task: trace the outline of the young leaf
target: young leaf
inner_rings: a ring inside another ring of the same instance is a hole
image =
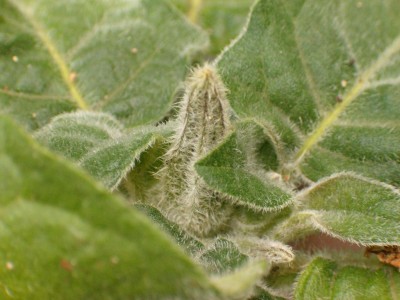
[[[95,5],[83,0],[73,1],[50,1],[2,0],[0,15],[0,50],[0,70],[0,104],[3,111],[16,117],[30,128],[36,128],[47,122],[49,118],[63,111],[69,111],[73,108],[102,110],[111,113],[128,126],[152,123],[161,119],[169,109],[175,90],[185,74],[187,58],[195,50],[207,45],[206,35],[181,17],[176,11],[162,0],[115,1],[105,0],[97,1]],[[163,74],[155,79],[154,74]]]
[[[53,151],[66,157],[77,162],[83,156],[103,143],[116,139],[122,136],[123,127],[113,116],[103,113],[99,113],[79,111],[79,112],[63,114],[56,117],[48,124],[35,133],[35,137],[40,143]]]
[[[270,269],[270,265],[264,260],[262,261],[252,261],[245,265],[241,268],[233,272],[226,275],[214,278],[214,283],[215,285],[227,299],[237,300],[246,299],[254,293],[254,289],[255,285],[264,275],[268,274]]]
[[[281,186],[277,184],[269,176],[257,163],[255,156],[254,139],[252,139],[255,125],[252,121],[240,124],[238,130],[226,138],[226,140],[206,156],[198,161],[195,166],[197,172],[204,181],[213,189],[228,196],[233,201],[259,211],[271,211],[283,208],[291,203],[291,193],[287,191]],[[270,153],[276,153],[274,140],[270,139],[269,142]],[[275,154],[276,160],[272,165],[279,163]]]
[[[216,291],[198,268],[167,238],[139,213],[125,205],[117,198],[109,194],[84,174],[68,163],[58,158],[39,146],[9,120],[1,116],[0,121],[0,140],[1,188],[6,188],[6,193],[0,193],[1,218],[0,235],[0,251],[3,265],[0,269],[0,276],[2,284],[0,291],[1,298],[32,299],[190,299],[213,299],[218,298]]]
[[[164,156],[164,166],[160,171],[160,177],[163,184],[162,189],[162,198],[159,204],[166,213],[167,218],[172,220],[190,232],[202,236],[211,235],[227,226],[232,209],[231,205],[220,195],[207,187],[196,174],[194,164],[198,159],[213,148],[230,132],[231,128],[229,117],[229,106],[226,96],[226,90],[214,66],[206,64],[205,66],[195,69],[186,81],[185,92],[179,108],[179,112],[174,134],[171,140],[171,147]]]
[[[216,274],[221,274],[231,272],[245,264],[248,260],[248,256],[240,252],[236,245],[232,242],[223,238],[218,238],[211,247],[210,247],[201,255],[199,259],[204,267],[211,273]]]
[[[294,155],[290,167],[294,170],[299,167],[306,175],[315,180],[339,171],[356,171],[366,176],[376,178],[395,185],[400,185],[399,166],[400,133],[398,117],[400,113],[398,98],[400,79],[400,44],[399,19],[396,12],[400,10],[400,2],[396,0],[376,1],[331,1],[305,0],[295,1],[259,0],[255,6],[247,29],[237,41],[220,56],[218,65],[222,78],[231,92],[230,97],[232,107],[242,117],[254,116],[271,121],[279,130],[276,119],[290,120],[291,128],[299,128],[307,137]],[[282,131],[282,139],[293,150],[295,145],[287,137],[286,131]]]
[[[305,299],[309,300],[316,299],[363,299],[367,300],[384,299],[397,299],[400,292],[400,274],[395,269],[387,267],[377,270],[373,270],[350,266],[340,267],[335,262],[321,258],[315,258],[302,273],[298,280],[295,291],[295,300]]]
[[[95,178],[102,182],[107,187],[111,189],[117,188],[122,179],[124,179],[137,161],[142,153],[153,145],[158,140],[162,140],[172,132],[168,126],[161,126],[157,127],[149,126],[144,126],[129,131],[123,136],[108,143],[104,143],[81,158],[79,164]]]
[[[364,245],[400,245],[400,192],[392,187],[388,185],[355,175],[346,173],[340,173],[332,176],[317,183],[297,196],[300,206],[308,213],[312,223],[317,228],[330,235],[352,242]]]
[[[158,139],[162,139],[170,134],[170,128],[164,125],[156,127],[149,126],[136,128],[129,131],[123,131],[122,125],[110,115],[104,113],[84,112],[74,112],[76,113],[63,114],[54,118],[49,124],[39,130],[35,135],[38,140],[52,150],[67,157],[79,163],[91,175],[100,181],[107,187],[114,190],[132,168],[138,159],[141,153],[150,147]]]

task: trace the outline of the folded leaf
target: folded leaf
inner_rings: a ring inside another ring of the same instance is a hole
[[[365,300],[386,299],[397,299],[400,292],[400,274],[393,268],[385,268],[374,270],[351,266],[340,267],[335,262],[321,258],[316,258],[308,265],[299,278],[295,291],[295,300],[305,299],[309,300],[316,299],[361,299]]]
[[[132,168],[137,161],[141,153],[150,147],[157,139],[161,139],[170,134],[170,130],[168,126],[163,125],[156,127],[151,126],[141,127],[128,131],[124,131],[122,125],[109,114],[89,112],[74,112],[76,113],[63,114],[54,118],[50,123],[38,131],[35,136],[41,143],[56,152],[79,163],[91,175],[111,189],[115,189]]]
[[[299,168],[310,178],[316,180],[338,171],[352,171],[399,186],[400,140],[399,118],[400,108],[398,97],[400,89],[400,20],[396,12],[400,10],[400,2],[396,0],[374,1],[334,1],[302,0],[297,1],[259,0],[255,6],[248,26],[239,39],[218,58],[218,67],[225,83],[231,92],[230,97],[232,108],[242,117],[256,117],[272,122],[281,133],[281,137],[289,149],[295,150],[286,166],[294,172]],[[304,134],[305,140],[298,134],[299,130]]]
[[[248,256],[240,252],[240,251],[234,243],[226,239],[222,238],[218,238],[199,258],[201,262],[210,273],[221,274],[233,271],[238,268],[245,264],[248,260]]]
[[[298,195],[297,199],[305,213],[309,214],[313,225],[327,234],[352,242],[365,245],[400,245],[400,192],[392,187],[388,185],[349,173],[340,173],[321,181]]]
[[[92,3],[82,0],[72,2],[40,0],[36,1],[16,0],[2,0],[0,15],[0,50],[0,70],[0,105],[3,111],[16,117],[30,128],[37,128],[45,123],[53,116],[63,111],[69,111],[74,107],[85,109],[89,108],[109,112],[129,126],[152,123],[161,119],[169,109],[175,90],[184,76],[188,57],[194,50],[204,47],[207,43],[206,35],[181,17],[173,8],[163,1],[142,0],[132,1],[119,1],[103,0]],[[154,74],[163,74],[155,77]]]
[[[1,217],[0,228],[0,251],[4,267],[0,268],[0,276],[2,284],[0,291],[1,298],[32,299],[191,299],[211,299],[218,298],[215,290],[199,269],[165,236],[160,232],[144,217],[101,188],[85,175],[68,163],[54,156],[40,147],[8,119],[0,117],[0,189],[8,192],[0,194]]]
[[[113,116],[105,113],[100,113],[79,111],[79,112],[63,114],[56,117],[48,124],[35,133],[35,137],[40,143],[53,151],[66,157],[72,160],[77,161],[86,154],[103,143],[116,139],[122,136],[123,127]]]
[[[237,300],[246,299],[254,293],[254,289],[255,285],[264,275],[268,274],[270,269],[270,265],[265,261],[254,261],[250,262],[234,272],[226,275],[214,278],[214,283],[215,285],[227,299]]]
[[[142,153],[149,148],[158,140],[163,140],[165,136],[169,136],[170,130],[167,126],[154,127],[152,125],[135,129],[128,132],[120,138],[114,140],[108,143],[104,143],[81,158],[79,164],[95,178],[111,189],[116,189],[123,178],[125,178],[139,158],[141,153]]]
[[[272,179],[257,163],[257,159],[255,155],[256,148],[252,139],[254,132],[255,123],[251,122],[245,122],[240,125],[237,131],[226,138],[226,140],[206,156],[197,162],[195,166],[197,172],[211,188],[230,197],[233,201],[259,211],[268,211],[277,210],[289,205],[291,202],[291,193]],[[269,153],[275,154],[275,158],[271,157],[272,165],[279,164],[276,154],[274,140],[269,140]]]

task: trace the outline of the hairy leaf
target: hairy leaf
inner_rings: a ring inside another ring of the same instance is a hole
[[[77,161],[85,155],[103,143],[122,137],[123,127],[115,118],[108,114],[103,113],[85,112],[81,111],[74,113],[62,114],[56,117],[48,124],[35,133],[35,138],[42,144],[51,150],[72,160]]]
[[[229,272],[239,268],[248,261],[248,256],[244,255],[237,247],[233,242],[223,238],[218,238],[199,258],[201,262],[209,272],[216,274],[220,274]]]
[[[195,168],[198,173],[211,188],[230,197],[233,201],[259,211],[270,211],[280,209],[290,204],[291,194],[282,187],[278,185],[273,180],[257,163],[257,158],[255,157],[257,142],[253,140],[255,122],[245,122],[238,126],[238,130],[233,133],[221,144],[210,153],[196,163]],[[274,141],[272,138],[269,142],[269,152],[276,154]],[[273,165],[279,164],[275,154],[275,161],[272,157]]]
[[[366,245],[400,245],[400,192],[392,187],[388,185],[348,173],[340,173],[317,183],[297,196],[300,205],[310,217],[313,225],[324,232],[334,236],[348,241]]]
[[[316,299],[358,299],[362,300],[387,299],[396,299],[400,293],[400,274],[395,269],[387,267],[382,269],[374,270],[351,266],[340,267],[335,262],[321,258],[316,258],[308,265],[299,278],[295,291],[295,300],[305,299],[309,300]]]
[[[121,124],[110,115],[104,113],[84,112],[77,112],[75,113],[63,114],[54,118],[50,123],[39,130],[35,135],[38,140],[52,150],[67,157],[77,162],[94,177],[100,181],[106,186],[112,189],[116,188],[120,182],[132,168],[138,159],[141,153],[151,146],[157,139],[161,139],[171,133],[169,127],[164,125],[158,127],[148,126],[136,128],[128,131],[124,131]]]
[[[240,39],[219,57],[218,64],[223,79],[231,92],[230,97],[232,107],[242,117],[255,116],[273,123],[290,149],[298,147],[289,161],[288,167],[293,170],[299,167],[309,178],[315,180],[339,171],[354,171],[396,185],[400,184],[399,166],[400,158],[400,135],[399,126],[400,104],[398,100],[400,88],[400,37],[398,12],[400,4],[397,0],[377,1],[334,1],[302,0],[295,1],[259,0],[253,11],[248,27]],[[300,143],[301,137],[298,132],[307,137]],[[282,126],[282,122],[286,122],[288,126]]]
[[[79,108],[106,111],[112,114],[129,126],[152,123],[161,119],[168,110],[178,84],[184,77],[188,55],[205,45],[207,41],[205,34],[185,21],[175,10],[163,1],[142,0],[126,1],[101,0],[94,3],[81,0],[72,2],[40,0],[36,1],[16,0],[0,0],[0,25],[0,105],[1,111],[11,114],[30,128],[37,128],[47,122],[49,118],[63,111],[69,111],[75,107]]]
[[[239,300],[246,299],[254,293],[254,289],[255,285],[264,275],[268,274],[270,269],[270,265],[265,261],[252,261],[245,265],[241,268],[236,270],[236,271],[223,276],[214,278],[214,283],[219,290],[228,298],[226,299]]]
[[[7,193],[0,193],[1,216],[0,233],[1,238],[0,251],[5,268],[0,268],[1,287],[0,292],[2,298],[35,299],[118,299],[136,298],[141,299],[169,299],[173,298],[192,299],[216,298],[215,291],[205,277],[185,255],[139,213],[123,204],[119,200],[102,189],[86,176],[69,164],[54,156],[37,145],[8,119],[1,117],[0,122],[0,141],[1,187],[6,188]]]
[[[204,250],[204,245],[199,241],[187,233],[182,230],[178,225],[168,220],[155,208],[149,205],[143,204],[136,204],[135,207],[140,211],[146,215],[165,232],[171,236],[175,241],[178,244],[190,255],[195,256],[199,252]]]

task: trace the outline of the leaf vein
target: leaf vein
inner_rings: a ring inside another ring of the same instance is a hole
[[[78,106],[80,108],[86,110],[88,106],[80,92],[71,78],[71,72],[68,67],[64,59],[47,33],[44,28],[27,10],[22,8],[15,0],[8,0],[11,5],[31,24],[34,30],[34,33],[43,44],[49,53],[59,70],[62,78],[68,89],[72,97],[71,98]]]

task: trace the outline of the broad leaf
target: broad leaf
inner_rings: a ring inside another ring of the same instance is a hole
[[[210,273],[219,274],[226,273],[230,271],[237,269],[243,265],[248,261],[248,257],[242,253],[240,251],[234,243],[230,241],[223,238],[218,238],[199,258],[201,262]]]
[[[321,258],[315,258],[302,273],[298,280],[295,292],[295,300],[305,299],[309,300],[316,299],[358,299],[362,300],[389,299],[397,299],[400,294],[400,274],[393,268],[388,267],[374,270],[351,266],[340,267],[335,262]]]
[[[400,20],[397,13],[400,9],[400,2],[396,0],[374,1],[333,1],[301,0],[295,1],[259,0],[253,11],[249,25],[243,36],[218,58],[218,66],[224,81],[231,92],[230,97],[232,107],[242,117],[256,116],[261,119],[266,119],[273,123],[290,149],[298,148],[287,164],[292,171],[299,167],[308,177],[314,180],[342,170],[354,171],[396,185],[400,184],[399,166],[400,132],[399,126],[400,104],[399,98],[400,84]],[[300,146],[298,131],[307,136]],[[288,126],[282,126],[282,122],[286,122]],[[297,135],[297,140],[289,137]]]
[[[85,175],[68,163],[54,156],[37,145],[8,119],[1,117],[0,122],[0,189],[7,192],[0,194],[1,215],[0,234],[0,252],[6,267],[0,268],[0,276],[2,284],[0,291],[1,298],[33,299],[200,299],[217,297],[215,291],[200,270],[167,238],[139,213],[125,205],[118,199],[106,192]]]
[[[16,0],[0,0],[0,27],[0,111],[11,114],[24,123],[27,127],[36,128],[46,123],[53,116],[63,111],[69,111],[74,108],[90,109],[110,112],[129,126],[150,123],[160,120],[168,110],[179,82],[183,79],[186,70],[187,58],[195,50],[203,47],[207,42],[205,34],[185,21],[175,10],[163,1],[144,0],[126,1],[117,1],[103,0],[93,3],[82,0],[72,2],[40,0],[36,1]]]
[[[158,139],[162,139],[170,133],[170,127],[163,125],[157,127],[149,126],[141,127],[127,131],[124,131],[121,124],[110,115],[104,113],[84,112],[77,112],[75,113],[63,114],[54,118],[50,123],[39,130],[35,135],[38,140],[52,150],[67,157],[77,162],[94,177],[111,189],[115,189],[132,168],[137,161],[141,153],[150,147]]]
[[[315,185],[301,193],[297,197],[301,209],[308,213],[312,223],[317,228],[330,235],[352,242],[365,245],[400,245],[400,192],[392,187],[384,184],[351,174],[342,173],[333,176],[315,184]]]
[[[245,122],[238,125],[238,130],[227,137],[225,141],[210,153],[196,163],[195,168],[198,173],[211,188],[230,197],[233,201],[259,211],[270,211],[277,210],[289,205],[291,202],[291,193],[271,179],[268,175],[258,164],[255,156],[257,145],[253,139],[254,133],[254,128],[258,129],[253,122]],[[270,138],[267,152],[275,154],[269,158],[272,162],[271,165],[276,167],[279,162],[275,149],[276,145],[274,140]]]

